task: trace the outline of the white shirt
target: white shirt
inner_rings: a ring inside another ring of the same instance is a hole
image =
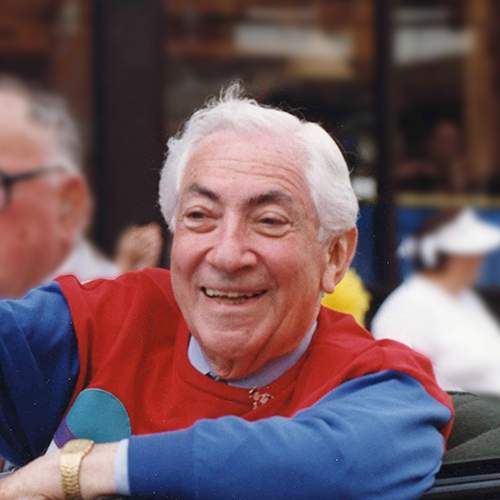
[[[500,395],[500,328],[477,294],[469,289],[457,295],[453,295],[427,279],[419,275],[414,275],[397,288],[385,301],[375,316],[372,323],[372,334],[376,339],[389,338],[403,343],[426,356],[432,361],[437,381],[441,388],[447,391],[462,391]]]
[[[70,255],[57,270],[47,277],[43,284],[49,284],[55,279],[60,276],[67,275],[74,275],[78,280],[82,282],[100,278],[104,278],[113,279],[117,277],[121,274],[117,266],[100,255],[94,250],[88,242],[81,240]]]

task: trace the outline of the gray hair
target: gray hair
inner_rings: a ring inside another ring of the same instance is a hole
[[[204,107],[194,113],[177,136],[170,138],[168,142],[168,152],[161,175],[159,200],[163,215],[171,231],[175,231],[175,222],[178,196],[185,171],[194,149],[204,138],[217,131],[229,129],[245,132],[260,131],[295,136],[309,160],[305,174],[320,222],[319,240],[324,241],[333,236],[349,230],[355,227],[359,210],[358,203],[351,184],[347,165],[337,144],[320,125],[304,121],[284,111],[260,105],[255,100],[242,97],[243,92],[239,83],[233,83],[225,91],[221,91],[220,97],[209,100]]]
[[[83,150],[80,133],[76,122],[72,116],[64,99],[52,93],[34,88],[11,76],[0,76],[0,92],[10,93],[18,96],[27,102],[29,116],[33,122],[45,129],[51,134],[58,152],[66,162],[61,166],[80,172],[83,160]]]

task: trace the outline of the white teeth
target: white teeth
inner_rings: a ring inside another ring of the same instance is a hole
[[[257,295],[259,295],[263,292],[251,293],[242,293],[238,292],[222,291],[213,289],[209,289],[203,288],[205,294],[210,297],[218,297],[234,299],[250,298]]]
[[[241,293],[235,292],[228,292],[211,289],[205,289],[206,294],[210,297],[221,297],[234,298],[249,297],[249,295]]]

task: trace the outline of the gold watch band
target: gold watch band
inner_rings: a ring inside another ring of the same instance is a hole
[[[60,466],[63,489],[66,500],[83,500],[81,495],[80,486],[79,475],[81,463],[83,459],[92,449],[94,442],[86,439],[76,439],[68,442],[62,449],[60,460]]]

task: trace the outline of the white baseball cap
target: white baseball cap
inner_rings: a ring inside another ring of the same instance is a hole
[[[482,220],[470,209],[464,209],[455,219],[439,228],[434,232],[427,234],[422,238],[418,240],[412,237],[404,240],[397,253],[404,258],[420,256],[425,264],[430,267],[434,267],[437,262],[438,255],[442,253],[454,255],[484,255],[500,247],[500,228]]]

